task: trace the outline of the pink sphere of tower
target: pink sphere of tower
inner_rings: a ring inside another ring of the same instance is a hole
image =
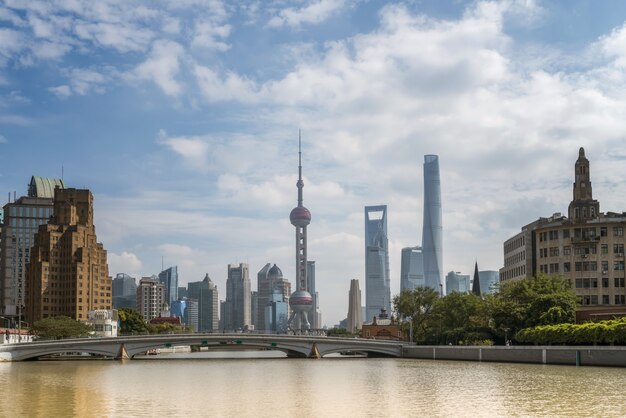
[[[290,214],[290,220],[291,224],[295,226],[302,227],[307,226],[311,221],[311,213],[307,208],[302,206],[298,206],[293,209]]]
[[[289,304],[294,312],[306,312],[310,311],[313,303],[313,299],[311,295],[308,291],[304,290],[299,290],[292,293],[290,297]]]

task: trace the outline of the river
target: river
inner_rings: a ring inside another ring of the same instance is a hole
[[[443,417],[514,416],[626,416],[626,369],[605,368],[395,359],[342,358],[306,359],[272,358],[272,352],[230,354],[231,358],[206,358],[216,353],[168,354],[130,361],[91,360],[0,363],[0,417],[65,417],[69,416],[120,417],[140,416],[153,417],[281,417],[368,417],[439,416]],[[247,358],[260,355],[266,358]]]

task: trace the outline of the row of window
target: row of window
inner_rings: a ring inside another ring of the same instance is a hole
[[[594,239],[599,236],[602,237],[608,237],[608,227],[600,227],[599,235],[597,233],[597,228],[592,227],[590,228],[575,228],[573,231],[573,237],[579,239]],[[539,242],[558,240],[559,238],[559,232],[561,232],[561,238],[565,239],[570,238],[570,229],[564,229],[560,231],[558,230],[544,231],[539,233]],[[614,237],[624,237],[624,226],[617,226],[611,228]]]
[[[505,244],[504,248],[504,252],[507,253],[511,252],[518,248],[523,247],[525,244],[525,236],[522,235],[514,240]]]
[[[598,288],[598,278],[581,278],[575,280],[575,285],[577,289]],[[621,288],[625,287],[625,278],[614,278],[613,284],[615,288]],[[609,288],[609,278],[602,278],[601,283],[603,288]]]
[[[598,305],[598,295],[585,295],[578,297],[578,302],[582,305]],[[626,295],[614,295],[614,305],[626,305]],[[610,299],[609,295],[602,295],[601,304],[606,305],[610,305]]]
[[[598,261],[579,261],[574,263],[575,270],[576,272],[587,271],[598,271]],[[549,264],[542,264],[538,267],[540,271],[547,274],[559,273],[559,263],[551,263]],[[613,271],[624,271],[625,264],[623,259],[613,262]],[[609,270],[609,262],[605,260],[601,262],[601,271],[606,274]],[[566,273],[571,272],[571,262],[563,262],[563,272]]]

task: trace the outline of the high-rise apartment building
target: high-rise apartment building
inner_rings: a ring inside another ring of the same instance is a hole
[[[350,284],[349,297],[349,305],[347,319],[347,328],[346,328],[349,333],[354,333],[358,330],[362,328],[363,323],[361,303],[361,292],[359,287],[359,283],[358,279],[352,279]]]
[[[384,308],[387,312],[391,312],[391,301],[388,246],[387,223],[387,205],[365,206],[365,267],[366,309],[368,318],[375,318]]]
[[[442,243],[442,214],[441,191],[439,164],[439,159],[437,155],[424,155],[424,207],[422,247],[424,266],[424,277],[426,286],[431,287],[442,295],[445,295],[445,283],[443,282]]]
[[[154,318],[159,317],[164,305],[166,302],[166,292],[164,284],[155,276],[145,277],[141,279],[137,288],[137,309],[146,321],[149,321]]]
[[[102,309],[109,310],[112,304],[112,281],[108,274],[107,253],[102,244],[97,242],[95,227],[93,220],[93,195],[89,190],[55,188],[53,215],[47,224],[40,225],[33,244],[28,272],[27,299],[28,322],[32,323],[40,319],[52,316],[64,315],[80,321],[87,321],[89,311]]]
[[[54,188],[65,188],[64,182],[59,179],[51,179],[34,176],[30,180],[27,195],[6,204],[3,209],[4,217],[2,230],[0,232],[0,313],[7,317],[15,317],[23,307],[26,301],[26,277],[31,248],[34,243],[34,237],[40,225],[47,223],[53,211]]]
[[[567,218],[558,213],[546,218],[541,218],[523,227],[522,231],[504,242],[504,266],[500,271],[500,280],[505,281],[534,276],[539,273],[564,276],[575,291],[580,305],[577,314],[579,320],[591,318],[608,318],[623,313],[626,302],[626,288],[624,248],[625,244],[624,233],[626,226],[626,212],[618,213],[613,212],[601,213],[598,201],[593,198],[590,177],[590,165],[583,148],[580,148],[578,158],[575,163],[574,170],[573,198],[569,205]]]
[[[415,247],[407,247],[402,249],[401,254],[400,285],[400,291],[412,290],[418,287],[425,287],[423,257],[422,247],[417,246]]]
[[[257,330],[266,330],[265,326],[266,322],[265,317],[265,308],[269,303],[273,302],[275,291],[282,295],[282,301],[288,304],[291,292],[291,283],[283,277],[282,270],[275,264],[272,266],[269,262],[257,273],[257,323],[255,326]]]
[[[158,276],[160,281],[164,284],[166,291],[166,301],[170,306],[173,301],[178,300],[178,275],[177,266],[173,266],[161,272]]]
[[[247,263],[241,263],[237,265],[228,264],[228,271],[225,307],[226,312],[224,325],[226,329],[232,330],[243,329],[247,329],[251,324],[251,287],[249,277],[249,268]]]
[[[135,309],[137,304],[137,288],[136,279],[124,273],[118,273],[112,282],[112,303],[114,309],[127,308]]]

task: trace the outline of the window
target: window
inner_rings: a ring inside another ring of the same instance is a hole
[[[563,232],[563,238],[569,238],[570,236],[570,230],[568,229],[564,229]]]
[[[605,277],[606,278],[602,278],[602,287],[604,288],[608,288],[609,286],[609,279]]]
[[[565,246],[563,249],[563,255],[569,256],[570,254],[571,256],[571,247],[569,246]]]
[[[609,295],[602,295],[602,304],[607,305],[609,304]]]
[[[622,254],[623,256],[624,250],[624,245],[622,244],[614,244],[613,247],[613,253],[616,254]]]
[[[603,273],[608,272],[609,266],[608,261],[606,260],[602,261],[601,262],[601,266]]]
[[[623,236],[624,234],[623,227],[613,227],[613,235],[616,236]]]
[[[607,231],[607,227],[601,227],[600,230],[600,236],[602,237],[606,237],[608,235]]]
[[[615,304],[618,305],[622,305],[626,304],[625,295],[615,295]]]
[[[601,254],[608,254],[608,244],[601,244]]]
[[[624,278],[614,278],[614,287],[619,288],[625,287],[625,282]]]
[[[550,257],[558,257],[559,255],[559,247],[550,247],[549,251]]]
[[[617,271],[623,271],[624,269],[624,261],[622,260],[620,261],[615,261],[614,264],[614,270]]]
[[[571,270],[571,266],[570,262],[564,262],[563,268],[564,272],[570,272]]]
[[[598,303],[598,296],[596,295],[591,295],[590,298],[590,304],[595,305],[599,304]]]

